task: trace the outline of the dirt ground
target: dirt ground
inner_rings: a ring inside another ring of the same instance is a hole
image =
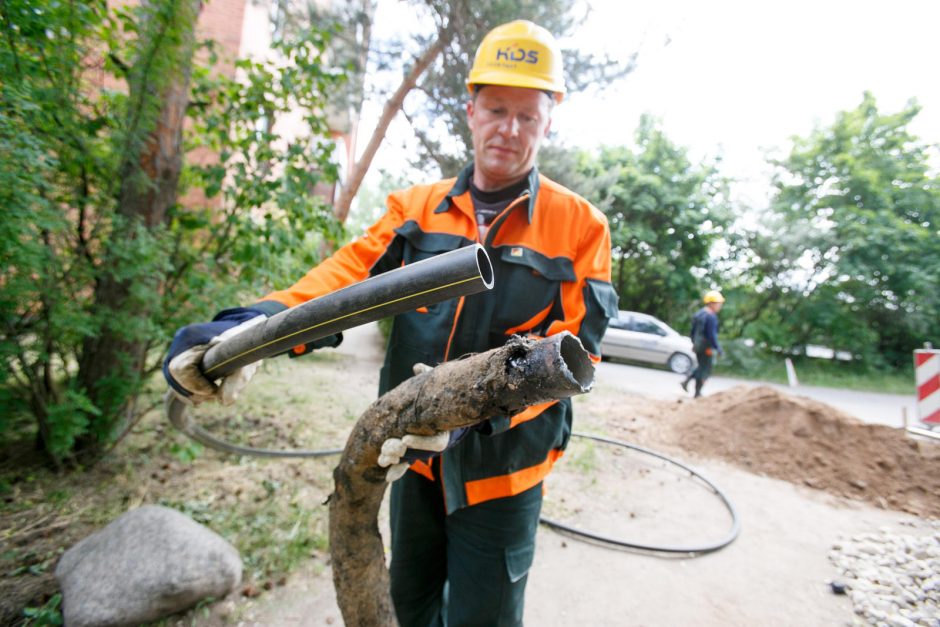
[[[731,501],[741,530],[726,548],[703,555],[654,553],[594,542],[543,526],[539,533],[537,555],[528,586],[526,616],[527,625],[681,625],[862,625],[848,597],[832,594],[829,582],[840,577],[827,556],[834,543],[857,534],[882,530],[921,535],[938,534],[935,519],[940,518],[940,445],[910,438],[901,430],[866,424],[818,402],[766,388],[736,388],[700,399],[655,400],[600,387],[575,401],[576,432],[631,443],[681,461],[713,483]],[[734,523],[730,512],[711,488],[682,468],[637,450],[576,436],[548,482],[544,517],[629,544],[690,548],[707,546],[727,540]],[[329,565],[318,561],[269,594],[246,603],[230,601],[222,613],[242,625],[342,625],[331,587]]]
[[[531,626],[604,625],[676,626],[829,625],[862,624],[848,596],[833,595],[828,582],[841,577],[828,558],[833,544],[854,535],[882,530],[940,536],[940,444],[910,438],[901,430],[866,424],[818,402],[764,387],[737,387],[698,399],[656,400],[599,383],[590,394],[575,398],[575,430],[653,450],[687,465],[711,482],[729,502],[736,518],[709,485],[672,463],[642,451],[577,436],[546,484],[545,517],[632,545],[696,548],[726,541],[737,520],[738,536],[722,549],[703,555],[642,551],[589,541],[542,526],[527,592],[526,624]],[[276,484],[284,497],[310,508],[322,526],[332,460],[258,461],[205,454],[190,465],[166,460],[162,447],[176,436],[161,423],[147,441],[129,443],[149,465],[128,469],[107,467],[107,488],[122,495],[114,510],[99,512],[100,526],[130,507],[171,498],[214,508],[240,501],[262,505],[273,495],[265,490]],[[260,421],[238,418],[253,443],[265,422],[275,427],[271,439],[294,446],[336,446],[375,392],[382,347],[373,329],[348,331],[345,343],[325,360],[302,392],[289,378],[297,367],[273,364],[259,377],[272,377],[256,400],[246,399],[248,411],[259,408]],[[300,569],[281,581],[245,585],[228,599],[163,623],[169,625],[317,626],[342,624],[332,585],[328,553],[316,548]],[[80,515],[56,516],[41,505],[0,521],[0,538],[22,543],[38,532],[52,537],[89,532],[72,524]],[[313,409],[319,417],[334,416],[314,439],[304,430]],[[25,478],[6,499],[37,498]],[[262,410],[289,392],[290,400],[275,417]],[[36,576],[35,583],[48,586],[52,567]],[[60,486],[80,495],[80,485]],[[82,535],[61,540],[68,547]],[[221,412],[218,421],[236,419]]]
[[[863,500],[879,507],[898,510],[925,517],[940,518],[940,449],[935,445],[908,437],[903,430],[861,422],[819,402],[787,395],[770,388],[736,389],[686,405],[676,415],[669,436],[681,450],[706,457],[723,459],[755,472],[825,491],[839,496]]]

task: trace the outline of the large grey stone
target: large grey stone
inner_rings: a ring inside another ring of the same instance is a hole
[[[173,509],[148,505],[125,513],[101,530],[77,543],[62,556],[54,572],[63,594],[63,617],[67,627],[136,625],[187,609],[205,597],[223,597],[240,583],[242,571],[241,559],[236,549],[217,534]]]

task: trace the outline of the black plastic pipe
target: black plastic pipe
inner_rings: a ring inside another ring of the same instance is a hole
[[[641,543],[608,536],[595,532],[568,525],[559,521],[542,516],[539,522],[553,529],[596,541],[621,547],[654,553],[700,555],[720,550],[735,540],[739,534],[741,526],[736,509],[730,499],[711,481],[695,469],[675,459],[658,452],[627,442],[592,434],[573,432],[572,437],[579,437],[634,450],[657,458],[687,471],[691,477],[698,479],[716,495],[730,514],[731,524],[726,534],[719,540],[704,544],[680,546],[674,545],[660,545]]]
[[[204,374],[211,379],[222,378],[240,367],[347,329],[452,298],[469,295],[491,289],[493,285],[493,269],[484,248],[476,244],[420,261],[373,277],[279,313],[259,324],[211,348],[204,357],[202,364]],[[341,453],[342,449],[307,450],[303,449],[261,449],[227,442],[202,429],[190,415],[189,406],[172,393],[167,393],[166,412],[171,423],[193,440],[222,452],[263,457],[320,457]]]
[[[364,324],[450,299],[491,289],[493,285],[493,270],[484,248],[475,244],[407,265],[362,281],[281,312],[245,331],[209,349],[202,362],[203,373],[210,379],[219,379],[247,364],[288,351],[294,347]]]

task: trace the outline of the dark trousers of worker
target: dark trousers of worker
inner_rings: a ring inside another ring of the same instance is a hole
[[[705,382],[711,375],[713,364],[713,357],[704,351],[696,351],[696,355],[698,363],[696,368],[690,373],[685,383],[687,384],[690,379],[695,379],[695,397],[701,396],[701,391]]]
[[[519,495],[487,501],[446,515],[441,484],[409,471],[392,485],[390,507],[392,539],[390,572],[392,597],[401,627],[497,627],[522,625],[525,586],[528,572],[534,558],[535,540],[542,500],[541,484]]]

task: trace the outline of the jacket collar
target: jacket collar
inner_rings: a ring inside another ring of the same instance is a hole
[[[436,208],[434,213],[442,213],[450,209],[452,205],[452,199],[468,192],[470,188],[470,183],[473,173],[473,165],[471,162],[461,170],[456,179],[454,184],[451,189]],[[523,193],[528,195],[527,219],[531,223],[533,216],[540,184],[538,170],[534,165],[528,176],[528,187]]]

